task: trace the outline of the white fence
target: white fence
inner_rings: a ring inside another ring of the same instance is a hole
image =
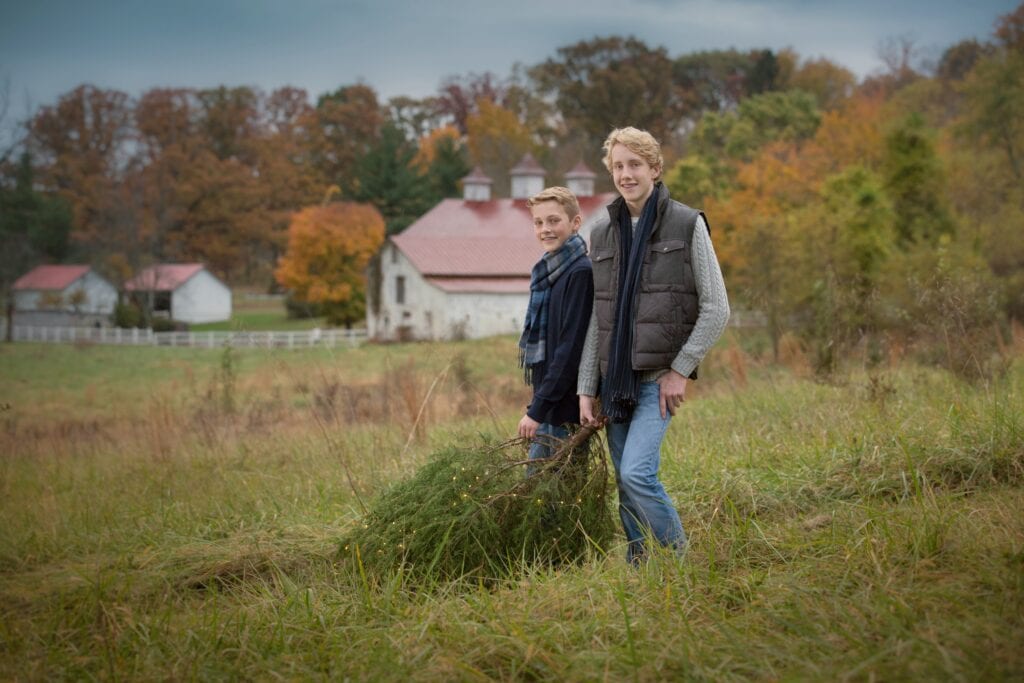
[[[319,329],[296,331],[248,331],[154,332],[150,329],[120,328],[51,327],[14,325],[12,340],[19,341],[53,343],[87,343],[121,345],[185,346],[214,348],[223,346],[263,348],[293,348],[352,346],[357,346],[367,339],[366,329]]]

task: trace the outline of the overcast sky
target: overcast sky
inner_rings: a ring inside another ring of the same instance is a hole
[[[504,78],[516,63],[531,65],[556,56],[557,48],[599,36],[633,35],[652,47],[665,47],[671,57],[704,49],[794,48],[803,58],[829,57],[862,77],[881,67],[877,52],[882,41],[906,35],[935,58],[946,47],[965,38],[990,39],[996,17],[1014,10],[1020,0],[608,0],[289,0],[0,0],[0,84],[7,81],[13,116],[18,118],[83,83],[139,94],[152,87],[258,86],[267,92],[284,84],[305,88],[312,97],[359,81],[374,87],[382,101],[397,94],[419,97],[434,93],[444,76],[490,71]]]

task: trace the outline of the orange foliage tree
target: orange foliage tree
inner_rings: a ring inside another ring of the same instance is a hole
[[[371,205],[348,202],[339,202],[304,208],[294,215],[289,226],[287,251],[279,261],[275,274],[278,283],[290,290],[295,300],[321,306],[330,322],[350,326],[365,315],[366,266],[385,238],[385,222],[379,211]]]
[[[470,156],[494,181],[493,190],[498,197],[508,193],[509,187],[507,176],[508,170],[518,163],[526,152],[537,152],[531,132],[519,119],[515,113],[485,99],[478,101],[478,112],[470,116],[467,121]]]

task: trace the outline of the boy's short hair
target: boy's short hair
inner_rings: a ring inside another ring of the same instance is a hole
[[[649,132],[632,127],[614,128],[607,138],[602,148],[604,153],[603,161],[608,171],[612,172],[611,150],[615,144],[621,144],[645,160],[649,166],[659,168],[659,176],[664,169],[664,163],[660,143]]]
[[[545,189],[531,197],[527,201],[527,207],[530,208],[540,203],[548,201],[554,201],[561,205],[570,219],[574,218],[580,214],[580,208],[578,200],[574,193],[567,188],[560,186],[553,186]]]

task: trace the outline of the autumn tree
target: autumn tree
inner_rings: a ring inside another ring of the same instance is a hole
[[[805,282],[794,276],[805,256],[800,246],[801,236],[796,229],[798,212],[815,198],[813,180],[800,175],[800,166],[794,162],[798,152],[793,144],[775,143],[767,146],[751,162],[739,164],[734,189],[723,197],[708,197],[704,205],[712,223],[715,247],[732,292],[737,292],[739,300],[765,314],[774,356],[778,357],[780,341],[784,332],[788,315],[798,309]]]
[[[857,81],[855,75],[848,69],[825,58],[802,61],[789,77],[787,88],[807,92],[814,96],[819,108],[829,110],[838,108],[853,94]]]
[[[139,242],[147,260],[162,261],[186,260],[185,255],[173,249],[171,245],[179,240],[189,208],[184,187],[205,145],[199,130],[200,109],[195,91],[187,89],[153,89],[141,95],[134,109],[138,162],[133,181],[136,195],[143,207],[138,225]],[[130,259],[133,271],[143,266],[141,254],[133,254]]]
[[[494,74],[490,72],[480,74],[452,75],[444,79],[434,100],[437,112],[441,115],[450,119],[451,123],[464,136],[468,131],[468,119],[479,112],[479,102],[484,101],[494,104],[503,105],[507,86]]]
[[[196,95],[202,112],[200,126],[207,142],[208,147],[218,159],[224,160],[233,158],[246,161],[251,160],[251,143],[255,138],[259,129],[260,103],[260,93],[248,87],[240,87],[230,88],[222,86],[216,88],[197,91]]]
[[[131,228],[135,218],[125,211],[130,208],[121,192],[120,184],[127,162],[126,147],[131,131],[131,101],[126,93],[83,85],[60,97],[55,105],[40,107],[29,123],[28,148],[38,165],[38,181],[43,189],[58,193],[70,206],[73,217],[71,238],[73,245],[87,255],[117,249],[126,237],[125,231]]]
[[[980,43],[974,39],[959,42],[947,48],[941,56],[936,69],[936,77],[943,81],[963,81],[971,72],[978,62],[992,53],[991,45]]]
[[[994,34],[1001,45],[1010,52],[1024,53],[1024,3],[1020,3],[1015,10],[999,17],[996,23]]]
[[[922,68],[919,62],[921,50],[910,35],[905,34],[884,39],[877,48],[878,56],[885,66],[879,71],[864,79],[859,86],[859,90],[866,95],[887,97],[922,77]]]
[[[678,120],[672,76],[672,62],[663,48],[652,49],[638,39],[613,36],[585,41],[557,49],[558,58],[548,60],[530,70],[530,74],[540,93],[553,98],[568,130],[578,131],[586,141],[587,149],[598,150],[612,127],[629,125],[648,130],[660,140],[667,141]],[[598,160],[591,158],[586,161],[595,166]]]
[[[244,277],[247,282],[273,283],[273,265],[284,251],[291,214],[299,207],[311,205],[323,196],[324,189],[330,184],[311,161],[311,149],[313,133],[307,125],[313,120],[314,112],[305,89],[284,87],[271,92],[264,102],[259,133],[251,143],[253,172],[256,177],[256,202],[252,211],[247,213],[247,232],[253,246]]]
[[[459,196],[460,190],[459,181],[471,171],[465,147],[455,127],[447,126],[435,129],[420,139],[417,152],[411,164],[424,176],[430,189],[430,205],[444,198]]]
[[[470,116],[467,122],[468,132],[468,146],[473,163],[480,166],[494,181],[493,189],[498,196],[507,195],[510,187],[508,171],[521,160],[524,154],[537,151],[531,132],[518,118],[513,112],[487,100],[480,100],[478,113]]]
[[[337,185],[345,197],[352,197],[356,187],[356,165],[379,138],[384,115],[374,90],[367,85],[358,84],[343,87],[323,95],[318,100],[311,120],[311,161],[323,177],[331,184]]]
[[[406,96],[397,96],[389,99],[386,105],[386,116],[403,130],[406,136],[411,139],[419,139],[437,129],[445,127],[444,118],[438,98],[434,97],[428,97],[419,99]]]
[[[385,220],[373,206],[349,202],[337,202],[304,208],[294,215],[289,227],[287,251],[279,261],[275,274],[278,282],[298,300],[322,306],[330,322],[349,327],[365,315],[366,289],[365,268],[384,240]]]

